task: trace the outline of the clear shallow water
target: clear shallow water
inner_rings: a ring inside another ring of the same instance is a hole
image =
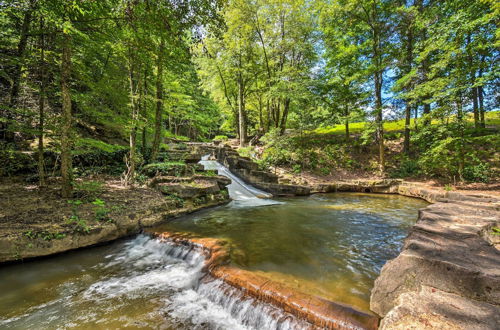
[[[368,311],[369,294],[374,281],[385,262],[397,256],[409,229],[416,221],[418,209],[428,205],[423,201],[397,195],[387,195],[338,193],[336,194],[322,194],[298,198],[279,199],[283,204],[261,207],[242,207],[238,203],[171,221],[155,230],[190,232],[203,237],[215,237],[227,239],[233,243],[233,263],[241,267],[256,271],[270,278],[329,299],[350,304]]]
[[[113,329],[118,328],[199,329],[277,329],[276,321],[268,316],[279,312],[272,308],[242,297],[218,281],[200,282],[202,259],[198,254],[142,235],[135,238],[118,241],[108,246],[86,249],[50,258],[14,265],[0,267],[0,329]],[[425,206],[426,202],[397,196],[341,194],[279,200],[286,204],[250,208],[238,203],[172,221],[159,229],[193,232],[203,236],[221,237],[233,241],[233,263],[303,290],[366,309],[370,289],[378,271],[386,260],[395,256],[409,227],[416,219],[418,208]],[[291,324],[279,324],[285,329],[295,326]]]

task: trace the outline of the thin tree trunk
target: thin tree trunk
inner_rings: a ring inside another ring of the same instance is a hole
[[[143,155],[146,154],[147,140],[147,126],[148,122],[147,117],[147,103],[145,99],[146,98],[148,89],[147,88],[147,79],[148,77],[147,66],[145,66],[142,90],[142,110],[142,115],[144,119],[144,122],[142,128],[142,147],[141,147]]]
[[[239,122],[240,142],[240,146],[243,147],[246,145],[247,141],[247,133],[245,107],[244,84],[241,73],[240,72],[238,81],[239,101]]]
[[[403,147],[404,153],[408,155],[410,152],[410,134],[411,114],[411,106],[408,102],[406,105],[405,112],[405,119],[404,140],[404,145]]]
[[[459,96],[457,102],[457,116],[460,136],[459,153],[458,170],[459,180],[462,181],[464,180],[463,175],[465,164],[465,147],[464,126],[463,117],[462,100],[461,96]]]
[[[424,103],[423,114],[424,118],[423,123],[424,126],[428,126],[431,122],[430,118],[429,117],[431,110],[431,105],[427,103]]]
[[[479,113],[478,98],[478,94],[477,87],[473,87],[472,90],[473,108],[474,126],[476,129],[479,128]]]
[[[72,115],[70,83],[71,69],[71,45],[72,39],[70,35],[64,32],[63,31],[62,48],[61,75],[62,116],[61,137],[61,165],[62,187],[62,196],[65,198],[70,198],[72,194],[72,177],[71,138]]]
[[[385,173],[385,163],[384,140],[383,124],[382,101],[382,92],[381,94],[382,86],[382,75],[379,71],[375,75],[375,100],[376,114],[377,132],[377,136],[379,143],[379,168],[381,173]]]
[[[480,123],[482,128],[485,128],[485,117],[484,98],[483,100],[484,94],[483,88],[484,87],[480,86],[478,88],[478,97],[479,105]]]
[[[383,105],[382,96],[383,76],[382,61],[381,57],[380,32],[378,28],[375,28],[372,30],[373,34],[373,58],[376,70],[374,74],[375,92],[375,104],[376,116],[377,136],[379,144],[379,167],[381,174],[385,173],[385,160],[384,143],[383,120]],[[375,13],[376,11],[375,3],[372,4]]]
[[[160,43],[158,51],[157,62],[156,90],[156,107],[154,129],[154,135],[152,148],[151,161],[153,162],[157,160],[161,136],[162,128],[163,99],[163,62],[164,44],[164,40],[162,36]]]
[[[39,184],[40,188],[45,186],[45,179],[44,156],[44,143],[43,139],[44,127],[44,121],[45,117],[44,112],[45,86],[45,47],[44,34],[42,33],[40,36],[40,77],[39,105],[39,115],[38,138],[38,164]],[[40,20],[40,28],[42,32],[43,30],[43,17]]]
[[[345,107],[345,113],[344,111],[345,119],[345,135],[346,141],[348,141],[350,137],[349,128],[349,109],[347,105]]]
[[[127,167],[127,172],[125,176],[125,182],[124,182],[126,186],[133,183],[135,178],[136,162],[137,161],[136,148],[137,126],[138,112],[136,96],[136,90],[137,84],[135,80],[135,69],[134,65],[136,61],[133,55],[132,49],[129,48],[129,82],[131,105],[131,124],[132,122],[129,138],[129,146],[130,148]]]
[[[9,130],[9,126],[14,118],[13,112],[17,105],[20,87],[20,82],[25,52],[27,44],[30,25],[31,23],[34,1],[31,0],[28,8],[23,18],[23,22],[21,26],[20,37],[16,52],[17,62],[14,68],[11,91],[10,92],[9,106],[6,113],[6,117],[7,121],[0,126],[3,137],[6,141],[12,142],[14,139],[14,134]]]
[[[284,134],[286,128],[286,124],[289,111],[290,101],[289,97],[284,100],[283,108],[283,112],[280,125],[280,133],[283,134]]]

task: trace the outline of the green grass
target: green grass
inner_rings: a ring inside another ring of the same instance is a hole
[[[318,134],[319,135],[341,134],[345,134],[345,126],[342,124],[332,126],[320,128],[310,131],[306,131],[306,133]],[[395,132],[404,130],[404,126],[405,120],[401,119],[402,120],[384,122],[384,132]],[[493,111],[491,112],[486,112],[485,117],[486,125],[491,126],[500,126],[500,111]],[[349,130],[351,134],[361,133],[367,128],[369,127],[370,123],[366,122],[358,122],[354,123],[349,123]],[[467,121],[473,122],[473,114],[468,112],[467,117]],[[433,119],[431,124],[437,124],[441,122],[441,121],[437,119]],[[414,128],[414,121],[412,118],[410,128]]]

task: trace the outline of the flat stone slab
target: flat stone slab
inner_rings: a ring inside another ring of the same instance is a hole
[[[412,227],[399,256],[385,264],[373,287],[370,305],[371,310],[383,317],[381,328],[386,329],[498,329],[500,324],[500,249],[499,241],[492,228],[500,226],[500,202],[491,196],[462,195],[457,193],[439,192],[408,184],[398,188],[403,195],[413,196],[437,202],[419,211],[417,223]]]
[[[500,324],[500,311],[498,306],[474,300],[464,298],[458,295],[445,292],[435,288],[427,286],[422,286],[419,292],[410,292],[400,295],[397,300],[397,304],[385,317],[380,324],[382,329],[406,330],[411,329],[419,330],[432,329],[449,329],[478,330],[497,329]]]

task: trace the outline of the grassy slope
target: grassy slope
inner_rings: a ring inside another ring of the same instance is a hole
[[[344,124],[321,128],[306,132],[320,135],[339,134],[345,134],[345,128]],[[394,121],[388,121],[384,123],[384,128],[385,132],[392,132],[403,131],[405,124],[405,119]],[[485,120],[487,126],[500,126],[500,111],[494,111],[490,112],[485,112]],[[364,122],[359,122],[355,123],[351,123],[349,126],[350,133],[356,134],[361,132],[367,127],[369,127],[370,123]],[[471,122],[474,120],[471,113],[467,114],[467,120]],[[442,121],[434,119],[432,122],[433,124],[437,124]],[[413,129],[414,127],[414,120],[412,119],[410,128]]]

